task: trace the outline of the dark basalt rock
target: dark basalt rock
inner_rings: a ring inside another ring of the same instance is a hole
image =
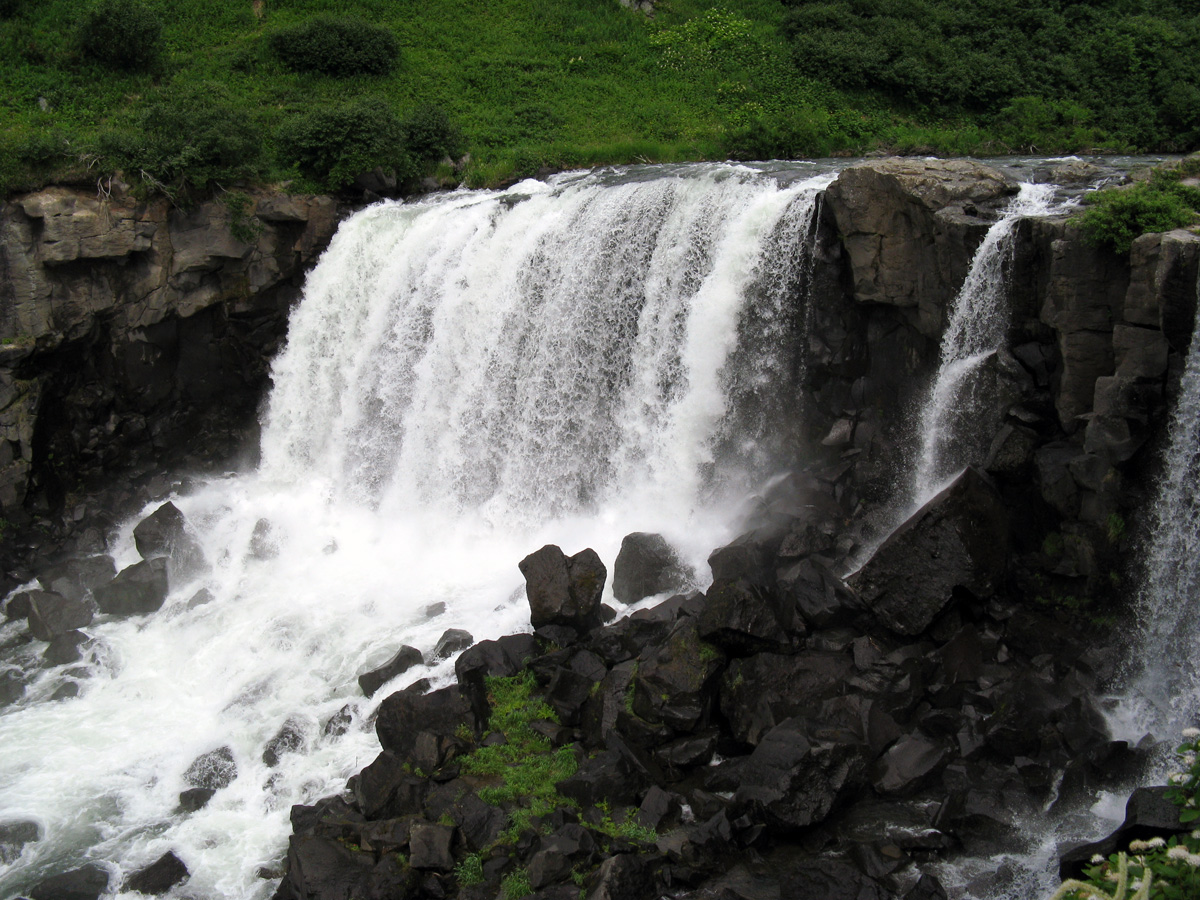
[[[267,742],[262,755],[263,762],[269,767],[277,766],[283,755],[300,750],[304,746],[307,723],[299,717],[291,717],[283,724],[278,732]]]
[[[183,775],[186,782],[194,787],[216,791],[228,786],[236,779],[238,772],[232,749],[225,745],[202,755],[193,761]]]
[[[414,666],[424,664],[424,657],[419,650],[405,644],[389,661],[382,666],[359,676],[358,683],[365,696],[372,697],[383,685],[407,671]]]
[[[652,874],[636,853],[622,853],[605,859],[598,870],[587,900],[650,900],[657,895]]]
[[[652,723],[661,723],[677,731],[691,731],[705,718],[711,703],[710,681],[720,670],[724,661],[722,654],[701,640],[699,626],[695,618],[687,616],[678,621],[662,645],[647,650],[634,679],[633,713]]]
[[[201,572],[208,565],[203,550],[198,540],[191,531],[185,516],[173,503],[167,502],[140,522],[135,528],[133,534],[136,547],[144,560],[163,556],[171,560],[171,574],[183,581]]]
[[[274,528],[271,522],[266,518],[262,518],[257,521],[250,540],[249,551],[251,558],[262,560],[273,559],[278,555],[279,551],[277,540],[274,535]]]
[[[881,546],[849,582],[885,626],[902,635],[918,635],[929,627],[950,601],[955,589],[964,589],[980,599],[992,595],[1007,564],[1008,514],[998,493],[979,469],[969,467],[950,485],[910,517]]]
[[[100,555],[72,558],[48,568],[39,575],[39,580],[47,590],[61,594],[75,600],[81,599],[89,592],[100,586],[109,582],[117,573],[114,562],[110,556]]]
[[[124,569],[108,584],[94,590],[94,597],[100,612],[110,615],[119,616],[145,615],[156,611],[162,607],[168,592],[168,560],[164,557],[142,561]]]
[[[174,886],[189,877],[190,873],[185,864],[172,852],[168,851],[156,861],[127,878],[122,887],[122,891],[135,891],[143,894],[155,896],[164,894]]]
[[[189,789],[179,793],[179,812],[186,813],[197,811],[205,806],[216,793],[215,789],[202,787]]]
[[[440,637],[432,653],[432,659],[436,661],[446,659],[453,655],[470,647],[474,642],[472,635],[467,631],[460,629],[447,629]]]
[[[477,731],[468,702],[453,686],[430,693],[420,693],[410,688],[390,695],[381,704],[376,722],[376,729],[381,745],[403,759],[412,754],[421,733],[428,732],[441,737],[452,738],[461,725],[469,723],[471,730]]]
[[[30,633],[36,640],[49,641],[68,632],[85,627],[91,623],[95,613],[95,608],[91,602],[81,599],[73,600],[55,593],[43,591],[30,591],[27,595],[29,603],[27,616]]]
[[[613,597],[625,603],[633,603],[650,596],[683,589],[692,583],[692,577],[669,544],[660,534],[634,532],[624,538],[614,565],[613,584]]]
[[[82,632],[78,631],[72,631],[59,635],[52,639],[43,654],[44,665],[51,666],[65,665],[80,661],[83,657],[83,650],[92,643],[92,639]]]
[[[36,822],[26,821],[0,823],[0,864],[12,864],[20,855],[25,845],[39,841],[41,836],[39,827]]]
[[[1092,856],[1098,854],[1107,857],[1118,850],[1127,849],[1131,840],[1146,840],[1156,837],[1168,838],[1191,830],[1192,826],[1181,824],[1179,820],[1180,807],[1166,797],[1169,788],[1164,787],[1137,788],[1127,801],[1125,819],[1117,829],[1104,839],[1073,848],[1060,857],[1059,873],[1061,878],[1080,878]]]
[[[871,773],[873,785],[881,795],[906,795],[914,792],[933,777],[948,760],[951,754],[950,748],[917,734],[901,738],[877,761]]]
[[[741,783],[734,796],[737,802],[752,805],[770,821],[785,828],[799,828],[823,821],[830,812],[843,789],[857,782],[865,765],[864,747],[854,741],[853,735],[839,735],[832,739],[810,739],[803,721],[794,718],[785,720],[767,733],[739,771]]]
[[[29,895],[32,900],[96,900],[108,891],[109,871],[98,864],[89,864],[79,868],[51,877],[42,881],[30,890]]]
[[[31,602],[29,592],[24,591],[15,594],[10,598],[5,606],[5,616],[6,620],[13,620],[27,618],[31,609]]]
[[[455,828],[437,824],[419,823],[413,825],[410,837],[410,863],[414,869],[448,872],[454,867],[454,859],[451,849]]]
[[[354,720],[355,708],[350,704],[346,704],[325,723],[322,732],[325,736],[337,737],[346,734]]]
[[[761,651],[778,651],[791,649],[794,617],[784,612],[773,591],[742,579],[732,581],[718,581],[707,591],[705,606],[699,617],[700,638],[735,656],[742,656]]]
[[[543,626],[560,625],[586,631],[601,624],[600,601],[608,572],[595,552],[588,548],[569,558],[555,545],[547,545],[520,561],[519,568],[526,581],[526,591],[531,611],[531,622],[535,629]]]

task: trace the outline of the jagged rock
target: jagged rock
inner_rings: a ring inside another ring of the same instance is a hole
[[[346,704],[328,720],[321,732],[326,736],[341,736],[347,733],[354,719],[355,709],[351,704]]]
[[[386,749],[351,779],[351,789],[358,807],[368,819],[409,815],[421,812],[428,786],[423,779],[415,777],[405,759]]]
[[[1165,787],[1137,788],[1127,800],[1125,818],[1121,825],[1104,839],[1076,847],[1061,856],[1059,869],[1062,879],[1081,877],[1083,868],[1094,854],[1100,854],[1106,858],[1111,854],[1127,847],[1131,840],[1146,840],[1156,837],[1166,838],[1191,830],[1191,826],[1179,823],[1180,808],[1166,796],[1169,788]]]
[[[735,796],[737,802],[751,805],[771,822],[783,828],[799,828],[820,822],[828,815],[842,790],[855,783],[864,765],[863,748],[845,735],[833,740],[810,740],[803,723],[795,718],[786,720],[767,732],[744,765],[739,768],[740,783]]]
[[[0,864],[8,865],[14,862],[20,855],[25,845],[39,841],[41,837],[39,826],[35,822],[25,821],[0,823]]]
[[[179,793],[179,811],[183,813],[194,812],[204,807],[216,793],[215,789],[209,788],[191,788]]]
[[[1008,513],[997,491],[978,470],[970,466],[951,484],[910,517],[881,546],[849,582],[885,626],[903,635],[921,634],[950,601],[955,588],[965,589],[978,597],[988,597],[996,587],[1007,563]]]
[[[398,757],[406,758],[414,751],[419,734],[426,732],[442,737],[451,738],[464,725],[474,731],[477,727],[469,703],[453,686],[429,693],[420,693],[409,689],[395,693],[386,698],[380,706],[376,723],[376,730],[382,747],[395,753]]]
[[[207,564],[203,550],[198,540],[192,532],[184,515],[173,503],[167,502],[141,521],[134,529],[133,534],[138,551],[145,560],[165,555],[171,559],[171,574],[182,580],[192,577],[204,569]]]
[[[854,296],[858,302],[918,307],[920,329],[925,335],[938,336],[944,323],[943,312],[963,282],[977,246],[990,223],[966,212],[966,207],[998,209],[1018,188],[999,172],[981,164],[963,160],[903,159],[871,160],[844,170],[825,193],[849,260]]]
[[[892,900],[894,894],[883,885],[858,870],[847,862],[832,858],[814,857],[805,860],[796,865],[783,868],[779,880],[781,897],[805,897],[814,900]]]
[[[623,853],[608,857],[602,862],[595,876],[595,882],[586,900],[648,900],[656,896],[652,875],[636,853]]]
[[[910,794],[920,787],[946,763],[950,755],[950,748],[917,734],[901,738],[877,761],[872,771],[872,780],[877,791],[884,795],[901,795]]]
[[[434,648],[432,655],[433,660],[442,660],[468,648],[475,642],[470,632],[460,629],[448,629],[442,634]]]
[[[383,685],[407,671],[414,666],[424,664],[424,658],[419,650],[405,644],[387,663],[377,669],[370,671],[359,676],[358,683],[365,696],[372,697]]]
[[[585,631],[600,624],[600,602],[607,574],[606,568],[592,549],[586,549],[569,558],[555,545],[547,545],[520,561],[519,568],[526,580],[526,591],[531,611],[531,622],[535,629],[544,626],[561,625]]]
[[[786,650],[792,645],[793,617],[783,610],[775,592],[742,579],[734,581],[719,580],[707,591],[705,604],[699,618],[699,634],[702,639],[735,656],[748,655],[755,652]]]
[[[72,631],[57,636],[51,640],[43,655],[44,664],[50,666],[59,666],[76,662],[83,658],[83,649],[92,643],[91,638],[79,631]]]
[[[568,878],[575,867],[589,861],[595,849],[595,841],[586,829],[576,824],[567,824],[541,841],[539,848],[530,859],[526,868],[532,887],[537,890]]]
[[[634,681],[633,712],[647,721],[664,724],[680,733],[692,730],[704,717],[711,699],[709,690],[711,679],[721,668],[724,656],[710,645],[706,645],[700,638],[699,625],[693,617],[688,616],[680,619],[662,644],[646,654],[647,658],[641,663]]]
[[[156,611],[162,607],[168,593],[168,564],[166,558],[155,558],[135,564],[124,569],[108,584],[94,590],[94,597],[100,612],[110,615],[119,616],[145,615]]]
[[[805,623],[812,628],[829,628],[847,625],[857,620],[866,610],[866,606],[856,593],[826,567],[809,558],[783,570],[779,576],[779,587],[789,597],[802,621],[798,623],[793,621],[791,627],[799,633]]]
[[[797,716],[815,715],[825,700],[841,694],[853,671],[852,661],[846,654],[817,651],[807,651],[793,656],[766,653],[732,661],[721,679],[720,710],[728,721],[732,735],[741,742],[757,745],[765,734],[785,720]]]
[[[135,891],[143,894],[156,896],[164,894],[174,886],[189,877],[190,873],[185,864],[172,852],[168,851],[155,862],[131,875],[122,886],[122,891]]]
[[[453,869],[454,863],[451,847],[455,829],[449,826],[434,824],[419,823],[413,825],[410,837],[410,863],[414,869],[447,872]]]
[[[101,865],[91,863],[80,868],[47,878],[40,882],[29,891],[29,897],[33,900],[96,900],[108,891],[109,871]]]
[[[70,559],[58,565],[51,566],[40,573],[39,580],[48,591],[61,594],[73,600],[81,600],[90,591],[112,580],[116,573],[114,561],[107,554]]]
[[[50,641],[59,636],[84,627],[90,624],[94,616],[95,608],[88,600],[71,600],[58,594],[42,591],[30,591],[27,595],[29,599],[28,626],[34,638],[41,641]]]
[[[274,526],[267,518],[260,518],[256,523],[250,539],[249,552],[252,558],[262,560],[272,559],[278,556],[279,548],[277,539],[274,535]]]
[[[616,599],[626,603],[633,603],[650,596],[684,589],[692,580],[686,568],[681,562],[673,549],[660,534],[634,532],[624,537],[614,565],[613,594]]]
[[[262,755],[263,762],[269,767],[274,767],[278,764],[283,755],[298,751],[304,746],[307,723],[299,717],[290,717],[281,727],[279,731],[267,742]]]
[[[202,755],[194,760],[185,772],[183,777],[186,782],[194,787],[214,790],[219,790],[231,784],[237,777],[237,767],[231,748],[223,746]]]
[[[24,591],[15,594],[10,597],[5,607],[5,616],[8,621],[19,619],[27,618],[31,608],[31,600],[29,592]]]

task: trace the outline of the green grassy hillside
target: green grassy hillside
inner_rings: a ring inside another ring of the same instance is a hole
[[[0,0],[0,188],[9,191],[54,179],[88,181],[117,169],[148,189],[187,193],[254,180],[328,189],[345,185],[351,168],[383,164],[410,178],[434,172],[444,181],[492,184],[538,169],[649,160],[818,156],[875,149],[970,154],[1096,149],[1188,151],[1200,145],[1200,17],[1185,9],[1193,0],[726,0],[661,0],[653,17],[604,0]],[[347,18],[383,27],[362,37],[337,30]],[[471,162],[456,170],[438,160],[470,150]],[[294,32],[317,17],[315,32]]]

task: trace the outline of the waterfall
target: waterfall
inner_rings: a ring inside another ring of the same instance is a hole
[[[1011,314],[1005,302],[1008,270],[1012,260],[1017,222],[1022,218],[1049,214],[1056,187],[1050,184],[1025,184],[1000,218],[990,228],[974,256],[967,277],[950,307],[947,327],[941,342],[939,369],[920,413],[920,447],[909,493],[913,512],[941,490],[965,465],[982,462],[993,431],[980,425],[994,418],[995,395],[985,384],[984,367],[989,357],[1004,344]]]
[[[1174,741],[1181,729],[1195,725],[1200,715],[1200,669],[1196,657],[1200,636],[1195,607],[1200,596],[1200,435],[1200,343],[1193,332],[1173,414],[1170,421],[1162,472],[1149,518],[1143,580],[1139,598],[1140,633],[1137,644],[1144,650],[1132,660],[1140,668],[1128,679],[1132,708],[1128,712],[1142,732],[1151,731],[1163,740]],[[1200,276],[1196,294],[1200,298]]]
[[[572,553],[592,545],[610,566],[624,533],[660,530],[702,574],[706,554],[729,538],[738,501],[777,461],[770,411],[736,419],[733,407],[796,374],[796,360],[777,337],[805,319],[796,280],[803,275],[817,192],[831,180],[830,168],[802,165],[782,174],[740,166],[707,165],[565,176],[500,192],[457,192],[410,204],[383,203],[347,220],[310,276],[273,372],[258,471],[219,478],[174,500],[196,530],[212,569],[188,583],[174,584],[164,609],[150,617],[96,623],[80,696],[67,702],[49,702],[61,673],[43,672],[0,718],[0,805],[6,818],[38,821],[45,837],[0,871],[0,896],[12,896],[90,856],[129,873],[173,849],[192,871],[188,895],[257,898],[268,896],[289,834],[289,807],[335,793],[379,752],[369,718],[387,690],[365,699],[355,678],[389,659],[403,643],[429,651],[445,628],[459,627],[483,640],[530,627],[517,561],[546,542]],[[184,816],[176,809],[189,763],[219,746],[231,748],[239,775],[201,810]],[[301,734],[301,748],[269,766],[263,748],[289,719]],[[440,687],[454,678],[450,662],[429,660],[391,684],[393,691],[424,676]],[[130,522],[112,547],[119,568],[137,561]],[[324,724],[345,707],[354,723],[343,737],[328,732]]]

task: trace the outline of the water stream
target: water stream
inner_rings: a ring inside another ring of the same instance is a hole
[[[792,166],[784,173],[737,165],[569,175],[500,192],[459,192],[411,204],[381,203],[346,221],[309,279],[274,370],[258,471],[224,477],[175,500],[198,534],[211,567],[188,583],[174,584],[164,609],[151,617],[96,622],[78,698],[44,703],[63,681],[63,669],[44,671],[0,720],[0,809],[5,820],[36,820],[45,837],[0,871],[0,896],[9,897],[87,857],[114,862],[126,875],[172,849],[192,871],[189,895],[257,899],[271,894],[289,831],[289,808],[334,793],[379,751],[368,717],[384,695],[421,677],[448,684],[449,662],[416,667],[367,701],[355,680],[407,643],[428,652],[445,628],[466,628],[477,640],[529,629],[518,560],[550,541],[572,553],[591,545],[611,567],[622,536],[632,531],[661,531],[702,574],[707,553],[729,538],[740,503],[772,463],[771,416],[732,418],[745,399],[795,377],[795,364],[776,338],[804,319],[794,269],[803,266],[818,191],[832,179],[831,166]],[[185,771],[195,757],[224,745],[232,750],[239,776],[198,813],[176,814]],[[299,723],[304,746],[272,768],[262,760],[263,746],[289,718]],[[325,734],[324,723],[348,704],[355,723],[344,737]],[[128,524],[113,546],[119,568],[137,561]]]

